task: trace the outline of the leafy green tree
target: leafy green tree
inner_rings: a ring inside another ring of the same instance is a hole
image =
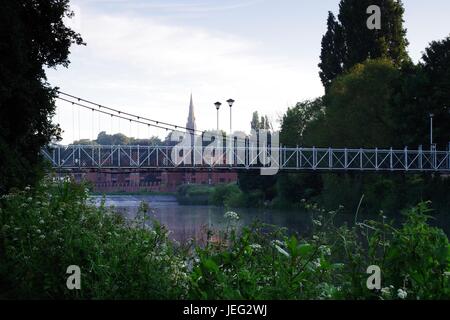
[[[401,75],[396,84],[394,90],[396,94],[393,98],[393,105],[395,105],[392,116],[396,125],[396,132],[395,136],[405,145],[413,146],[422,145],[429,149],[430,133],[430,124],[429,115],[434,114],[433,129],[434,137],[433,142],[437,144],[440,149],[446,149],[450,139],[450,38],[448,37],[440,41],[433,41],[425,51],[422,57],[422,61],[418,65],[408,64],[403,66],[401,70]]]
[[[364,147],[368,148],[375,147],[391,147],[395,139],[394,130],[396,125],[391,118],[393,106],[391,102],[394,95],[393,84],[400,78],[400,73],[390,60],[381,59],[379,60],[369,60],[365,63],[356,65],[350,72],[336,79],[330,89],[326,97],[326,117],[322,128],[324,141],[317,141],[321,146],[344,147],[351,147],[355,148]]]
[[[312,101],[307,100],[302,102],[297,103],[294,107],[288,109],[281,120],[280,143],[284,146],[290,147],[303,146],[310,146],[305,139],[305,132],[310,131],[310,126],[323,119],[324,115],[324,106],[322,98],[318,98]],[[292,204],[298,203],[303,199],[309,199],[319,195],[322,187],[322,182],[321,175],[314,173],[282,173],[277,180],[277,200],[276,205],[286,207]]]
[[[71,44],[83,44],[82,37],[63,24],[63,17],[72,17],[73,13],[70,9],[68,0],[6,0],[2,2],[0,13],[0,161],[0,193],[4,193],[13,187],[22,187],[28,184],[33,184],[40,175],[42,164],[39,154],[40,148],[54,139],[58,139],[61,129],[50,122],[55,110],[54,99],[57,93],[47,82],[44,67],[54,68],[60,65],[67,67],[69,63],[68,57]]]
[[[163,143],[159,137],[153,136],[148,139],[137,139],[133,137],[128,137],[121,133],[117,133],[113,135],[110,135],[103,131],[98,134],[98,135],[96,140],[83,139],[73,142],[74,145],[130,145],[149,146],[153,146],[162,145]]]
[[[312,101],[308,100],[297,103],[294,107],[288,108],[287,112],[283,116],[281,120],[280,143],[285,146],[291,147],[300,146],[308,146],[306,143],[304,134],[313,122],[323,119],[325,108],[322,98],[318,98]]]
[[[425,93],[421,95],[429,98],[423,102],[427,107],[429,112],[434,114],[434,133],[435,137],[434,142],[441,146],[446,146],[450,140],[450,37],[446,37],[443,41],[433,41],[426,50],[422,58],[423,62],[419,65],[423,71],[426,81],[426,85],[422,87]]]
[[[266,115],[259,117],[258,111],[254,111],[252,115],[252,119],[250,125],[252,130],[258,131],[259,129],[272,130],[273,128],[272,124],[269,120],[267,115]]]
[[[331,82],[336,76],[358,64],[363,62],[368,59],[386,58],[392,60],[396,66],[400,66],[405,62],[410,61],[406,48],[408,44],[406,37],[406,31],[403,26],[403,18],[404,8],[401,1],[391,0],[341,0],[339,7],[338,22],[330,12],[328,19],[328,29],[322,40],[321,61],[319,65],[320,69],[320,76],[325,87],[328,88]],[[381,29],[370,30],[367,26],[367,20],[369,16],[366,11],[370,5],[376,5],[380,7],[381,11]]]

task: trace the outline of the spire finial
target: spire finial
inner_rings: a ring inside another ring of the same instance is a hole
[[[188,119],[186,127],[187,128],[191,130],[196,130],[195,117],[194,112],[194,108],[192,92],[191,90],[190,101],[189,110]]]

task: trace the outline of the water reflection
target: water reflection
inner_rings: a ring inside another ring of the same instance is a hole
[[[200,242],[205,239],[207,230],[216,230],[226,228],[228,222],[224,217],[225,209],[212,206],[189,206],[179,205],[174,197],[170,196],[122,196],[110,195],[105,198],[105,206],[113,206],[129,218],[134,218],[138,210],[141,201],[145,201],[149,203],[152,210],[151,216],[155,218],[162,224],[166,226],[171,232],[171,238],[178,241],[183,242],[189,239],[195,239]],[[257,220],[269,224],[287,228],[291,232],[295,232],[301,234],[306,234],[310,232],[312,224],[310,213],[299,211],[287,211],[267,209],[252,209],[242,208],[233,210],[239,214],[238,228],[250,224]],[[353,225],[354,221],[354,214],[339,213],[335,219],[335,224],[340,225],[344,224]],[[449,235],[449,221],[442,215],[432,223],[442,228]],[[358,217],[359,222],[366,219],[378,219],[378,215],[369,215],[360,213]],[[101,201],[102,197],[92,197],[93,201],[98,205]],[[401,223],[402,217],[397,217],[397,224]]]

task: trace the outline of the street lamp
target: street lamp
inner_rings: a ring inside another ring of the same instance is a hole
[[[217,102],[213,105],[215,105],[217,112],[217,133],[219,130],[219,111],[221,104],[220,102]]]
[[[227,102],[230,108],[230,136],[232,133],[232,107],[235,101],[236,100],[230,99],[228,100],[227,101]]]
[[[429,114],[430,118],[430,145],[432,149],[433,146],[433,120],[434,114],[432,113]]]

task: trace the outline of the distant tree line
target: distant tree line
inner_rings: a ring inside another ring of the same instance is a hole
[[[86,139],[77,140],[72,143],[75,145],[130,145],[151,146],[162,145],[163,143],[161,139],[155,136],[151,137],[147,139],[140,139],[132,137],[128,137],[121,133],[111,134],[107,134],[104,130],[98,134],[97,139],[94,140]]]

